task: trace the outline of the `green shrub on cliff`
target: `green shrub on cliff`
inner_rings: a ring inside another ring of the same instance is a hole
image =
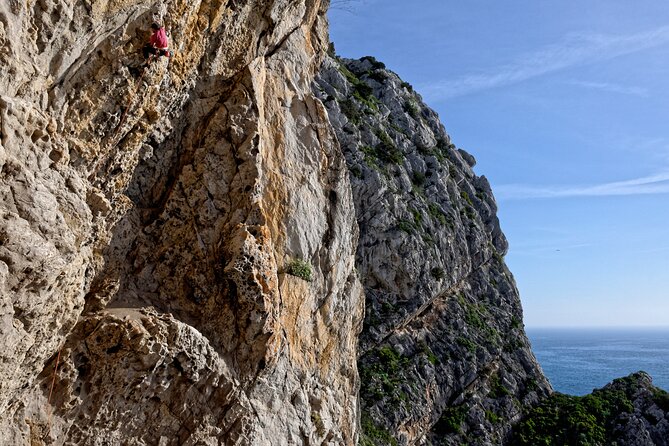
[[[365,56],[360,59],[362,61],[367,61],[371,63],[372,67],[373,70],[377,70],[382,69],[380,70],[386,69],[386,65],[382,62],[378,61],[375,57],[371,56]]]
[[[362,114],[360,111],[351,99],[346,98],[338,101],[340,108],[342,112],[352,124],[356,125],[360,125],[362,118]]]
[[[660,389],[656,389],[653,393],[653,400],[664,412],[669,412],[669,394],[665,391]]]
[[[408,114],[415,120],[419,120],[420,118],[420,110],[415,100],[409,99],[411,100],[406,100],[403,106],[404,111]]]
[[[458,406],[456,407],[447,407],[442,413],[440,418],[434,427],[434,431],[439,435],[459,434],[462,433],[462,425],[465,421],[468,410],[465,406]]]
[[[361,80],[344,65],[340,64],[339,70],[353,87],[353,96],[358,102],[363,104],[374,111],[378,111],[378,101],[373,93],[373,89],[363,81]]]
[[[367,401],[385,400],[391,404],[397,406],[401,404],[406,400],[406,396],[401,388],[405,379],[403,373],[404,369],[410,364],[409,358],[403,356],[390,346],[385,346],[369,353],[360,366],[361,390],[360,390],[362,398]]]
[[[614,432],[615,421],[621,413],[632,413],[634,408],[625,391],[617,389],[601,389],[583,397],[566,395],[558,393],[554,394],[538,406],[531,410],[515,429],[514,440],[511,444],[523,446],[545,445],[549,446],[556,445],[593,446],[614,444],[616,440]]]
[[[379,128],[374,132],[380,142],[376,147],[376,151],[378,158],[385,162],[391,162],[389,163],[399,164],[403,161],[404,157],[403,153],[397,147],[392,139],[385,130]]]
[[[361,423],[362,433],[360,441],[361,446],[375,446],[380,445],[397,446],[398,444],[397,440],[386,430],[376,425],[370,415],[363,412],[361,418]]]
[[[294,276],[298,277],[310,283],[313,279],[312,272],[312,268],[310,264],[300,259],[293,259],[289,264],[287,269],[287,273]]]

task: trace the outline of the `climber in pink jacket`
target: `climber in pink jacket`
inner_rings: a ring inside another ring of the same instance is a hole
[[[143,48],[144,59],[148,59],[151,55],[160,56],[170,56],[170,52],[168,48],[168,40],[165,28],[161,26],[157,23],[153,23],[151,26],[152,31],[153,31],[148,44]]]

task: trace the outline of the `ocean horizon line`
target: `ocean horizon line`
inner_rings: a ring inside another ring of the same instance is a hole
[[[610,331],[608,330],[626,331],[665,331],[669,330],[669,325],[627,325],[621,326],[617,325],[607,326],[599,326],[597,325],[589,326],[530,326],[526,325],[525,330],[535,331],[536,330],[559,330],[563,331],[580,330],[586,330],[590,331],[603,330]]]

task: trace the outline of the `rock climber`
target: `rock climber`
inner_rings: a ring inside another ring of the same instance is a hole
[[[143,47],[144,58],[149,59],[152,55],[157,57],[164,56],[170,57],[170,52],[168,48],[168,40],[165,28],[159,24],[154,22],[151,26],[152,34],[148,44]]]

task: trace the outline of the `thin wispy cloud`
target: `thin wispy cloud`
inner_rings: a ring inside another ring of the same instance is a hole
[[[642,87],[621,85],[612,83],[602,82],[579,81],[576,80],[567,82],[567,84],[583,88],[599,90],[606,92],[628,95],[647,97],[649,94],[648,89]]]
[[[644,254],[648,254],[662,252],[669,251],[669,246],[664,246],[666,247],[660,247],[651,249],[647,249],[638,251],[638,253]]]
[[[447,80],[426,85],[420,89],[429,100],[441,100],[465,95],[479,91],[513,84],[570,67],[611,59],[669,43],[669,25],[642,32],[625,35],[611,35],[588,33],[570,34],[561,42],[546,47],[536,52],[524,55],[514,62],[480,73],[473,73],[457,79]]]
[[[510,200],[548,198],[618,196],[652,194],[662,194],[669,193],[669,171],[658,174],[630,180],[606,183],[597,185],[569,187],[561,186],[548,186],[550,187],[519,185],[500,185],[495,188],[496,196],[500,199]]]
[[[669,138],[665,137],[658,137],[654,138],[639,139],[630,141],[629,145],[629,149],[638,153],[641,151],[648,154],[659,163],[664,163],[661,165],[665,165],[669,164]]]

